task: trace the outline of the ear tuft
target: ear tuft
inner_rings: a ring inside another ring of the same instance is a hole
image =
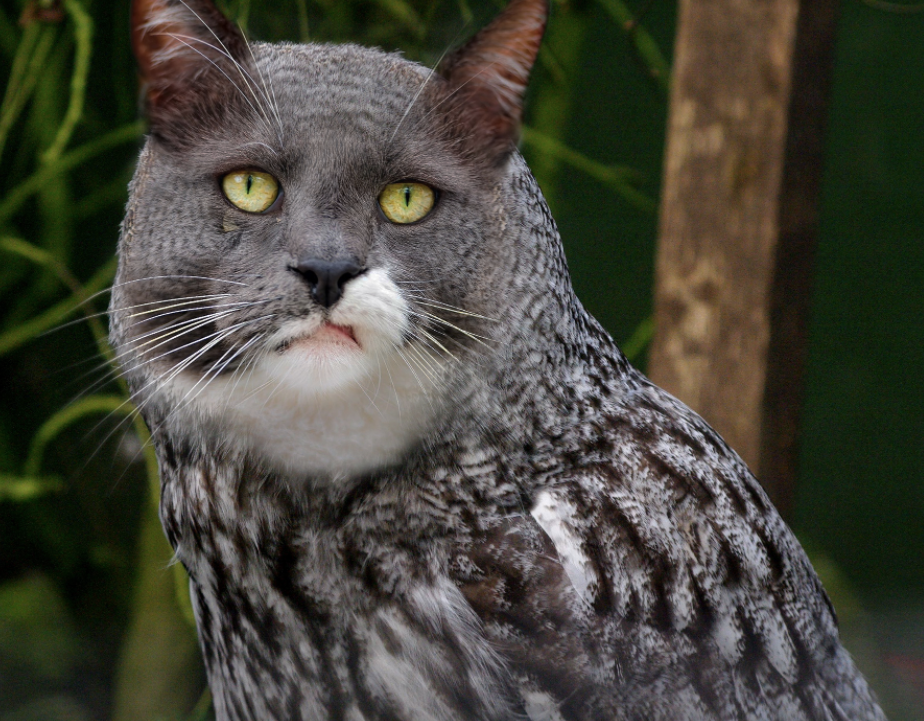
[[[441,65],[440,72],[448,82],[451,95],[447,103],[460,129],[469,134],[475,133],[484,150],[500,160],[515,146],[522,114],[522,103],[530,72],[535,62],[548,17],[548,0],[511,0],[502,13]]]
[[[174,124],[189,116],[192,110],[207,112],[244,81],[236,82],[246,70],[247,44],[237,28],[221,14],[210,0],[133,0],[131,9],[132,43],[145,87],[148,113],[154,133],[169,138]]]

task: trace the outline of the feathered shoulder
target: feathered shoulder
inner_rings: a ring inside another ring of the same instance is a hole
[[[839,643],[835,613],[803,550],[747,467],[706,422],[677,400],[639,376],[632,390],[610,408],[604,407],[582,432],[583,449],[539,493],[531,512],[501,520],[474,543],[460,587],[508,656],[517,660],[526,692],[565,719],[621,718],[632,719],[774,719],[881,718],[865,687]]]

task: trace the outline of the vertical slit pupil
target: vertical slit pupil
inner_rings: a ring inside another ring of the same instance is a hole
[[[253,182],[254,179],[252,175],[248,174],[246,184],[246,194],[250,194],[252,188]]]
[[[404,196],[405,206],[409,208],[411,197],[411,190],[410,186],[405,186],[403,190]]]

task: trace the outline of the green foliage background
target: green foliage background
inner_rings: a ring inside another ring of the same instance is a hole
[[[121,384],[110,370],[103,312],[127,184],[143,134],[134,64],[128,47],[128,0],[1,0],[0,22],[0,319],[0,720],[208,718],[209,713],[181,571],[170,560],[155,514],[156,477],[143,426],[133,419]],[[924,698],[924,297],[924,14],[911,5],[844,0],[832,103],[795,529],[807,544],[841,614],[845,637],[871,676],[894,719],[923,719]],[[642,365],[649,332],[650,294],[669,63],[676,8],[670,0],[576,0],[554,3],[553,17],[530,92],[524,149],[562,228],[577,290],[585,302]],[[402,51],[427,65],[491,18],[501,0],[227,0],[222,6],[253,38],[360,42]]]

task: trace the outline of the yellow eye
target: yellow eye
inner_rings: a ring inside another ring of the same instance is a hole
[[[386,217],[395,224],[408,224],[423,219],[432,209],[435,202],[435,190],[424,184],[410,181],[390,184],[385,187],[378,199],[379,204]]]
[[[279,194],[279,186],[277,180],[272,176],[264,172],[255,170],[240,170],[230,172],[223,177],[221,183],[222,190],[226,198],[234,205],[244,211],[251,213],[261,213],[272,206]]]

